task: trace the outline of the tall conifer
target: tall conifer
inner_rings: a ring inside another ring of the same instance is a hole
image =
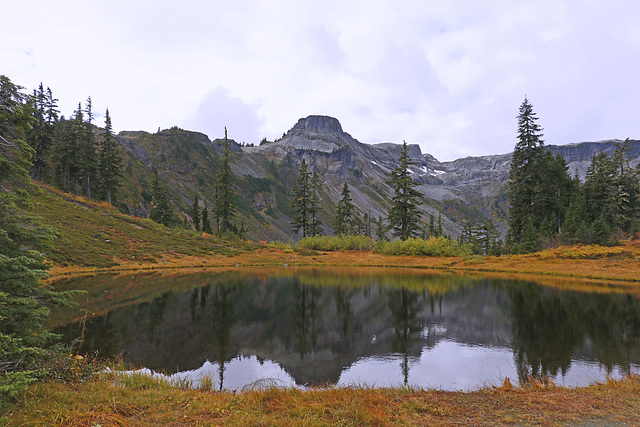
[[[416,235],[419,230],[419,223],[418,198],[420,194],[414,187],[418,185],[410,176],[409,166],[415,164],[409,157],[407,144],[404,142],[399,161],[399,166],[392,171],[389,184],[394,188],[395,192],[391,202],[391,208],[388,215],[389,226],[392,228],[394,236],[402,240],[405,240]]]

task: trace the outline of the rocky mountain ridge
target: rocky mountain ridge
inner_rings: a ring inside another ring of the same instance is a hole
[[[241,146],[232,141],[232,168],[237,177],[241,217],[250,225],[249,237],[260,239],[286,240],[298,238],[292,231],[289,199],[302,158],[320,178],[321,218],[326,233],[333,232],[332,224],[336,205],[345,182],[349,185],[354,203],[361,214],[374,218],[386,216],[393,190],[388,184],[390,173],[397,165],[402,145],[392,143],[364,144],[343,130],[339,121],[332,117],[314,115],[299,120],[281,139],[256,146]],[[419,144],[410,144],[409,153],[414,163],[411,172],[423,197],[420,207],[425,224],[430,217],[441,218],[445,234],[458,236],[464,223],[484,223],[490,220],[505,232],[508,209],[505,184],[508,179],[512,154],[469,157],[440,163],[433,155],[422,153]],[[213,182],[222,146],[222,140],[211,141],[205,134],[173,128],[152,135],[144,132],[120,132],[119,140],[130,156],[150,170],[154,167],[173,191],[175,206],[187,221],[190,204],[196,191],[201,199],[213,200],[214,193]],[[567,161],[570,173],[577,172],[582,179],[593,155],[601,151],[612,153],[619,140],[548,146],[554,153],[559,152]],[[629,141],[632,167],[640,162],[640,141]]]

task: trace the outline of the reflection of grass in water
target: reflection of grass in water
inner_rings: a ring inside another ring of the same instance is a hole
[[[489,278],[499,280],[501,284],[507,284],[514,280],[524,280],[560,289],[594,293],[627,293],[637,291],[637,287],[630,283],[617,283],[556,277],[545,277],[528,275],[485,272],[458,273],[412,268],[351,267],[335,268],[327,267],[315,268],[311,267],[279,268],[217,268],[213,270],[198,268],[159,270],[144,272],[121,273],[116,275],[100,274],[60,280],[53,283],[57,289],[85,289],[87,293],[77,297],[78,307],[59,309],[51,315],[48,324],[53,326],[81,316],[82,309],[94,314],[104,313],[120,306],[149,301],[169,291],[187,290],[207,285],[224,283],[230,280],[246,281],[249,277],[261,282],[271,278],[297,278],[303,285],[323,287],[331,287],[356,288],[375,284],[382,287],[405,288],[412,290],[425,290],[434,295],[440,295],[464,287],[472,286],[479,281]]]
[[[236,268],[227,270],[205,271],[198,269],[183,269],[112,275],[108,274],[99,274],[77,278],[61,280],[55,283],[56,289],[85,289],[87,293],[77,297],[78,307],[59,309],[50,316],[49,325],[57,325],[81,316],[83,309],[93,314],[102,314],[118,307],[152,300],[169,291],[183,291],[204,286],[221,284],[233,281],[241,283],[249,280],[264,281],[271,278],[296,278],[302,285],[317,287],[332,287],[355,288],[369,286],[373,284],[382,287],[405,288],[412,290],[426,290],[433,294],[443,294],[461,287],[473,285],[478,279],[449,273],[428,271],[414,269],[346,268],[339,269],[289,268],[257,269]]]

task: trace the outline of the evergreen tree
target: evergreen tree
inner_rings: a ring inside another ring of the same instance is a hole
[[[111,119],[107,108],[105,116],[105,132],[100,142],[100,148],[98,162],[98,170],[100,190],[106,201],[111,204],[113,195],[117,190],[121,183],[122,173],[122,158],[119,152],[117,142],[113,134]]]
[[[235,196],[234,185],[234,176],[231,170],[229,161],[230,151],[226,126],[225,128],[224,145],[222,161],[216,182],[217,194],[216,203],[214,209],[219,228],[218,231],[223,233],[227,231],[236,231],[235,225],[232,221],[236,211],[234,200]]]
[[[56,104],[58,100],[54,98],[49,87],[45,92],[42,82],[37,89],[34,91],[30,101],[32,119],[30,132],[28,132],[27,141],[34,150],[30,174],[33,179],[40,180],[45,180],[49,175],[49,162],[51,155],[51,151],[55,142],[56,126],[59,112]]]
[[[310,204],[308,208],[308,211],[310,215],[309,234],[311,236],[321,235],[323,228],[318,216],[318,208],[320,200],[319,201],[318,193],[320,185],[318,176],[315,172],[311,174],[310,187]]]
[[[85,192],[87,197],[91,198],[92,192],[93,179],[97,169],[97,160],[96,144],[92,126],[93,117],[91,97],[88,97],[85,105],[84,114],[85,118],[80,136],[82,155],[81,159],[82,163],[82,170],[81,172],[84,179]]]
[[[0,400],[13,399],[26,389],[27,384],[43,373],[40,362],[46,355],[44,347],[50,344],[55,336],[42,326],[52,307],[59,304],[67,304],[71,296],[70,292],[60,293],[40,281],[46,276],[47,265],[42,253],[52,236],[49,230],[38,225],[35,218],[24,215],[18,206],[28,207],[29,201],[24,190],[29,184],[28,170],[32,166],[29,159],[35,151],[27,144],[25,138],[32,121],[26,106],[26,96],[21,92],[22,88],[14,84],[6,76],[0,76],[0,369]]]
[[[194,227],[196,231],[201,231],[201,217],[199,207],[199,202],[197,193],[196,192],[194,202],[192,207],[191,214]]]
[[[168,198],[167,189],[160,183],[157,170],[154,170],[154,177],[152,185],[152,209],[150,219],[166,226],[171,226],[174,222],[173,213]]]
[[[383,217],[379,216],[378,217],[377,221],[375,221],[376,229],[376,241],[383,241],[387,240],[386,236],[387,228],[384,223]]]
[[[311,192],[310,183],[311,175],[308,169],[305,159],[303,157],[299,170],[298,177],[293,189],[293,198],[292,209],[294,213],[292,224],[294,232],[302,232],[302,237],[306,237],[309,231],[310,223],[310,216],[309,207],[311,203]]]
[[[541,241],[542,236],[554,237],[560,232],[570,201],[572,185],[570,176],[568,175],[566,161],[559,154],[555,156],[549,150],[545,149],[541,133],[542,129],[537,122],[537,118],[526,96],[519,110],[518,123],[518,138],[512,159],[508,191],[510,200],[508,240],[517,245],[522,245],[530,250],[538,250],[532,243]]]
[[[388,216],[389,224],[393,231],[393,235],[401,240],[405,240],[416,235],[418,231],[418,221],[419,217],[418,206],[418,198],[420,194],[414,187],[418,184],[411,177],[409,171],[409,166],[416,163],[410,160],[406,142],[404,142],[402,151],[399,160],[399,166],[391,172],[391,177],[389,184],[394,188],[395,192],[391,202],[391,207]]]
[[[533,218],[536,213],[532,211],[539,182],[538,160],[541,156],[544,143],[542,139],[541,127],[537,122],[538,118],[526,96],[519,110],[518,121],[518,139],[514,151],[510,171],[510,177],[508,190],[509,194],[509,233],[514,242],[518,243],[522,241],[525,226],[531,222],[529,233],[535,233],[535,227],[533,223]]]
[[[428,231],[428,235],[429,237],[437,235],[436,234],[435,222],[433,214],[430,214],[430,217]]]
[[[73,118],[60,123],[60,127],[59,138],[60,142],[54,153],[54,161],[56,164],[55,172],[58,185],[65,191],[78,194],[78,185],[82,162],[82,155],[81,140],[84,129],[83,113],[80,103]]]
[[[208,208],[206,200],[205,199],[205,204],[201,215],[202,227],[202,231],[205,233],[209,234],[213,234],[213,231],[209,217]]]
[[[536,206],[540,207],[537,214],[541,225],[543,221],[548,225],[545,227],[539,226],[542,234],[549,236],[555,236],[560,232],[571,199],[573,188],[573,184],[571,178],[568,173],[568,167],[565,160],[559,153],[554,157],[550,150],[545,150],[540,160],[539,172],[541,173],[539,187],[536,191]]]
[[[302,232],[302,237],[313,236],[322,234],[322,225],[318,216],[318,210],[319,202],[318,191],[320,186],[318,175],[309,171],[308,165],[303,157],[299,170],[299,174],[293,189],[293,200],[291,205],[293,212],[293,217],[292,226],[295,233]]]
[[[336,208],[335,225],[335,234],[347,235],[352,234],[352,224],[354,217],[354,208],[347,183],[345,181],[341,195],[342,196]]]

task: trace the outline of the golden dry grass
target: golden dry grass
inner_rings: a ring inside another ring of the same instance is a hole
[[[640,282],[640,241],[630,241],[617,248],[584,249],[580,247],[569,248],[565,247],[528,255],[513,255],[480,258],[444,257],[389,256],[367,251],[313,252],[309,254],[303,254],[266,246],[252,251],[241,252],[233,256],[212,254],[207,256],[196,256],[167,253],[153,263],[137,262],[128,260],[114,259],[116,265],[107,268],[53,267],[50,272],[53,280],[66,276],[107,272],[184,268],[189,269],[232,267],[327,267],[400,267],[499,275],[503,277],[536,277],[536,281],[545,281],[545,277],[553,279],[546,281],[565,283],[585,280],[616,283],[627,288],[637,288]],[[587,252],[591,257],[584,257]]]
[[[549,425],[571,425],[588,422],[609,425],[635,425],[640,418],[640,378],[633,376],[622,380],[576,389],[557,388],[553,386],[500,387],[470,392],[453,392],[407,389],[328,388],[305,391],[294,389],[271,389],[238,393],[171,388],[160,380],[138,380],[124,382],[112,373],[82,384],[68,385],[57,383],[38,384],[32,387],[24,400],[0,419],[7,426],[35,425],[50,426],[157,426],[266,425],[272,426],[307,425],[373,425],[381,426],[404,425]]]

